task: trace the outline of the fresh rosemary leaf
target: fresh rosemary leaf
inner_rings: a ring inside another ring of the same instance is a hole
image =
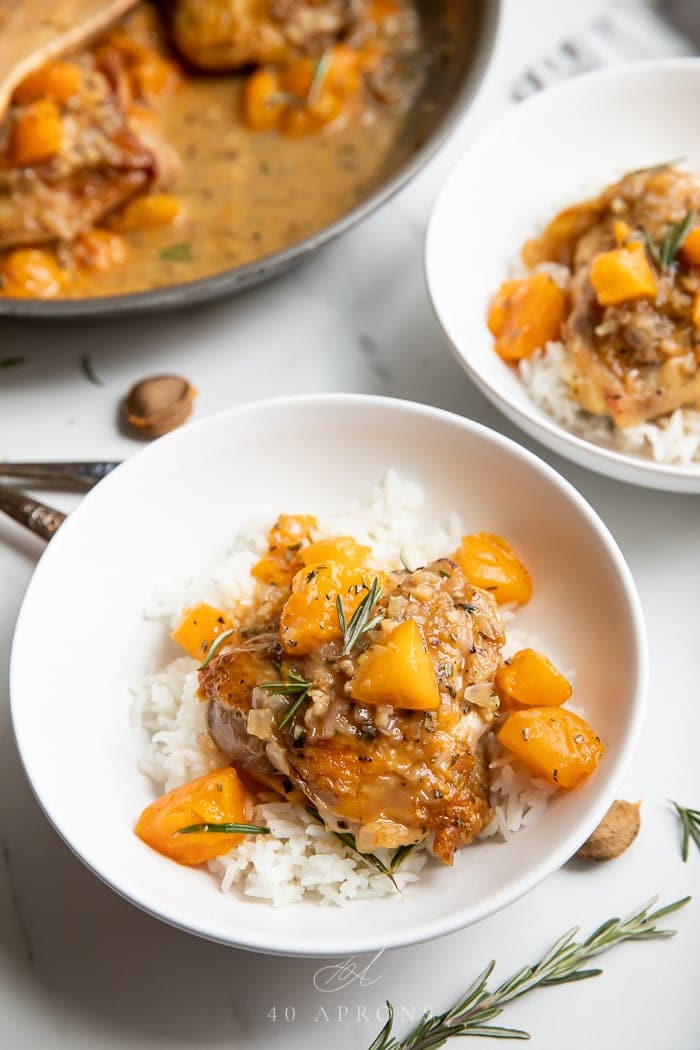
[[[178,830],[176,834],[191,834],[203,832],[210,833],[235,834],[269,834],[271,829],[261,826],[242,823],[223,823],[219,824],[209,823],[201,823],[188,826]]]
[[[348,656],[361,635],[377,626],[383,618],[382,614],[372,618],[373,611],[382,594],[382,588],[376,576],[369,590],[356,609],[348,624],[339,594],[336,599],[336,607],[338,619],[343,636],[343,643],[342,656]]]
[[[199,666],[198,670],[202,670],[207,667],[222,645],[224,641],[232,635],[236,633],[236,629],[234,628],[226,631],[217,636],[212,644],[206,657],[202,664]]]
[[[289,706],[278,724],[278,728],[282,729],[292,720],[301,706],[307,698],[311,683],[306,680],[296,671],[289,669],[287,678],[276,682],[263,683],[261,687],[274,695],[295,696],[294,700]]]
[[[289,706],[278,725],[279,729],[283,729],[294,717],[302,705],[306,700],[308,696],[308,689],[307,689],[300,692],[293,702]]]
[[[394,1010],[387,1002],[388,1019],[368,1050],[427,1050],[443,1046],[454,1037],[482,1036],[492,1038],[529,1039],[529,1033],[516,1029],[501,1028],[487,1023],[501,1014],[506,1004],[534,989],[587,979],[600,974],[601,970],[584,969],[583,964],[593,957],[608,951],[625,941],[661,939],[673,936],[676,931],[656,928],[656,921],[682,908],[691,898],[686,897],[650,913],[656,898],[623,921],[615,917],[604,923],[582,942],[574,941],[578,929],[571,930],[556,942],[537,964],[525,967],[493,990],[489,991],[488,984],[495,966],[493,962],[479,975],[453,1007],[441,1014],[425,1014],[405,1039],[401,1040],[393,1036]]]
[[[180,242],[165,247],[160,250],[159,255],[160,259],[164,261],[183,262],[191,262],[193,257],[190,242]]]
[[[660,268],[662,266],[658,248],[657,248],[647,230],[643,230],[644,243],[648,253],[657,267]]]
[[[681,156],[668,161],[636,169],[627,173],[627,175],[650,174],[663,170],[668,167],[672,167],[686,160],[686,158]]]
[[[695,221],[696,214],[694,210],[687,212],[683,220],[669,228],[664,236],[659,249],[660,266],[665,269],[669,268],[675,261],[678,253],[690,229]]]
[[[676,810],[681,821],[682,833],[681,855],[684,862],[688,859],[690,838],[700,850],[700,811],[684,807],[672,800],[672,804]]]
[[[311,104],[317,102],[332,61],[332,48],[328,47],[323,53],[316,64],[312,80],[307,97],[307,102]]]
[[[413,845],[399,847],[387,867],[381,859],[374,854],[361,853],[357,848],[354,836],[349,833],[330,832],[341,842],[369,865],[382,874],[386,875],[399,890],[392,876],[398,869]],[[324,823],[315,807],[309,805],[305,807],[311,816],[320,823]]]

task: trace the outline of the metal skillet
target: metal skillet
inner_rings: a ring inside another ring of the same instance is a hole
[[[500,10],[500,0],[418,0],[426,51],[431,56],[424,88],[414,105],[400,137],[381,174],[358,203],[340,218],[309,236],[282,249],[247,264],[226,269],[216,274],[190,282],[173,284],[147,291],[113,296],[47,300],[0,298],[0,316],[24,316],[37,319],[86,317],[164,311],[226,296],[284,272],[360,221],[385,202],[421,169],[444,141],[469,104],[484,74],[494,46]]]

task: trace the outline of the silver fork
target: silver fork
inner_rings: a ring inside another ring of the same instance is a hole
[[[512,96],[517,101],[571,77],[603,67],[646,58],[696,54],[700,41],[700,3],[696,0],[663,0],[659,5],[647,8],[638,5],[622,7],[602,17],[574,36],[562,42],[557,48],[534,63],[524,71],[513,86]]]
[[[0,477],[19,478],[31,482],[48,484],[56,488],[76,488],[84,492],[90,489],[115,468],[119,463],[110,461],[92,462],[42,462],[0,463]],[[0,510],[44,539],[49,540],[65,520],[65,514],[46,504],[42,503],[7,485],[0,483]]]

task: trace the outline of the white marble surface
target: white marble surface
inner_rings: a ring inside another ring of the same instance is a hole
[[[101,885],[61,843],[35,804],[18,762],[9,721],[6,673],[13,624],[41,544],[6,520],[0,527],[0,1047],[52,1048],[267,1048],[364,1050],[380,1025],[376,1015],[387,997],[410,1014],[446,1006],[492,956],[504,975],[539,955],[561,932],[577,922],[588,928],[609,915],[630,910],[657,892],[667,901],[695,890],[700,856],[681,864],[678,825],[666,802],[670,796],[699,805],[698,595],[700,591],[697,499],[638,490],[594,476],[536,448],[571,480],[601,513],[623,547],[641,591],[651,638],[652,680],[650,712],[641,748],[624,784],[624,797],[643,800],[643,829],[635,846],[616,863],[592,869],[573,863],[509,909],[474,928],[432,943],[384,955],[374,963],[364,988],[355,983],[342,992],[320,994],[312,983],[319,962],[258,957],[201,942],[145,916]],[[447,147],[422,175],[384,210],[298,271],[237,299],[164,318],[45,327],[0,322],[0,356],[22,354],[23,365],[0,372],[0,456],[7,458],[121,458],[139,446],[116,427],[117,401],[134,379],[161,370],[182,371],[199,389],[197,416],[249,399],[291,391],[355,390],[417,399],[470,415],[529,444],[472,387],[443,344],[423,290],[421,243],[429,206],[445,172],[463,149],[509,105],[509,86],[524,64],[611,4],[602,0],[506,0],[503,27],[494,61],[479,98]],[[679,935],[670,943],[625,946],[604,960],[605,975],[591,982],[543,991],[512,1005],[502,1021],[531,1030],[534,1046],[547,1050],[631,1045],[640,1050],[696,1050],[700,1030],[699,959],[700,910],[694,902],[674,920]],[[79,357],[88,351],[103,385],[96,388],[81,373]],[[53,501],[69,509],[70,498]]]

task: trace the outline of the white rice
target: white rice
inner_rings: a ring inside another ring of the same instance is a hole
[[[307,896],[321,903],[341,905],[352,899],[375,899],[396,894],[416,881],[429,856],[425,842],[410,852],[390,881],[327,831],[303,809],[270,795],[246,816],[271,828],[270,836],[250,836],[229,853],[210,862],[208,868],[219,878],[221,890],[278,906],[294,903]],[[184,655],[144,679],[133,688],[132,720],[135,727],[143,727],[150,737],[138,767],[162,793],[225,764],[225,758],[213,747],[207,733],[206,706],[197,696],[197,663]],[[391,568],[423,565],[456,549],[465,529],[457,515],[426,532],[421,512],[425,493],[390,470],[382,484],[375,487],[366,501],[350,506],[345,514],[319,519],[319,528],[328,535],[349,534],[371,546],[378,562]],[[238,538],[226,556],[199,575],[160,587],[147,607],[147,615],[174,627],[185,608],[204,600],[219,608],[235,606],[249,598],[254,587],[249,570],[264,549],[268,520]],[[493,817],[481,835],[505,840],[540,816],[556,788],[531,776],[515,758],[504,751],[492,734],[489,739]],[[509,625],[506,656],[527,645],[543,648],[532,636]],[[503,622],[512,622],[513,610],[503,609]]]

